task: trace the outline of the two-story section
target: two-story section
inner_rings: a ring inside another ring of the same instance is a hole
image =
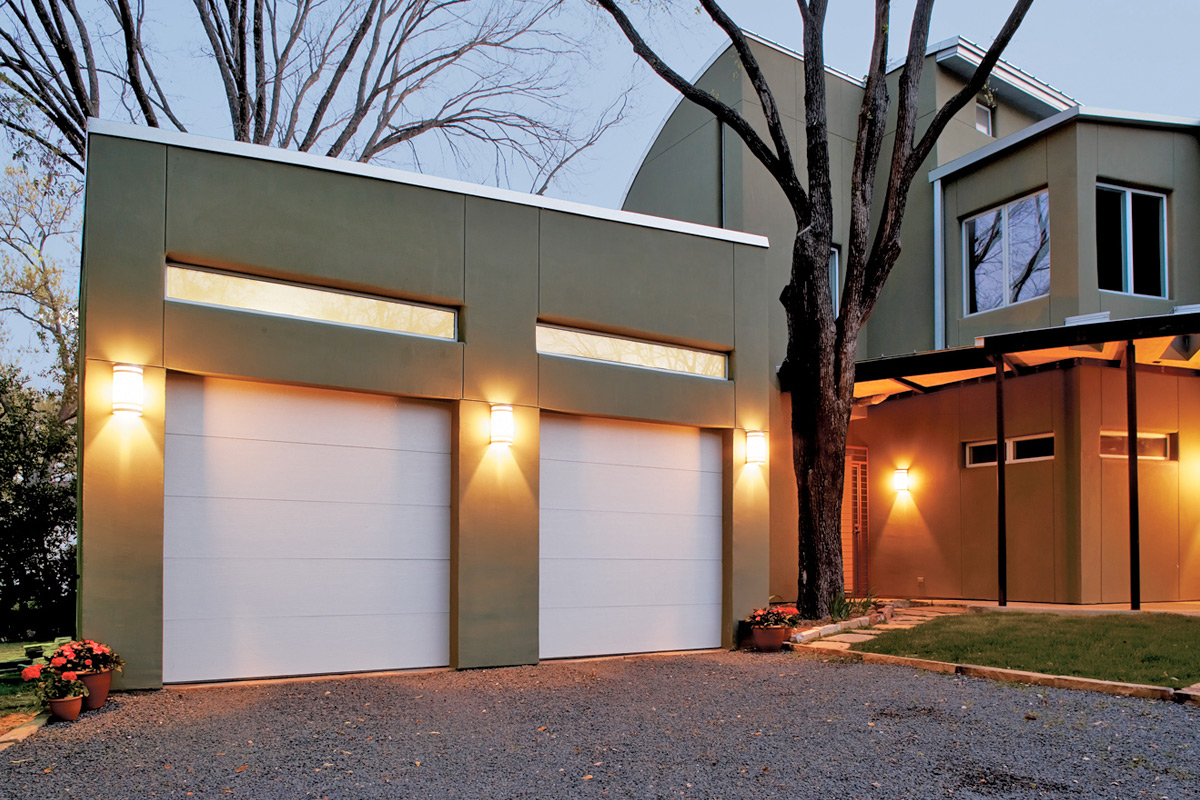
[[[777,369],[785,358],[787,329],[779,292],[789,279],[795,222],[785,198],[766,170],[751,156],[738,137],[693,103],[681,102],[665,117],[627,191],[625,209],[764,234],[773,242],[765,261],[767,327],[771,365]],[[908,199],[901,255],[859,340],[860,358],[871,358],[945,347],[944,276],[934,269],[941,243],[934,235],[934,219],[945,214],[936,206],[943,199],[926,179],[930,170],[991,146],[1076,105],[1070,97],[1001,60],[984,92],[952,119],[917,178]],[[829,259],[833,306],[837,308],[844,270],[840,261],[849,226],[849,189],[863,84],[852,76],[826,66],[830,160],[832,176],[834,245]],[[795,474],[789,458],[777,457],[770,462],[771,516],[771,592],[790,599],[796,595],[797,569]],[[757,35],[747,36],[772,89],[800,171],[804,175],[803,56]],[[869,541],[866,443],[852,438],[843,519],[843,551],[848,592],[873,590],[866,567]],[[964,86],[985,52],[965,39],[954,38],[929,46],[919,98],[919,127]],[[765,125],[757,96],[731,48],[727,48],[702,69],[697,83],[761,127]],[[781,456],[790,452],[790,397],[771,375],[771,450]],[[889,73],[891,95],[895,97],[899,66]],[[876,195],[882,195],[887,177],[882,168]],[[883,158],[885,164],[891,138],[889,132]],[[895,108],[891,108],[889,125],[894,126]]]
[[[1200,212],[1200,120],[1071,108],[936,168],[928,174],[934,197],[935,271],[939,284],[937,332],[946,350],[860,362],[857,393],[868,412],[851,427],[869,452],[869,544],[872,590],[906,596],[996,598],[1002,581],[1011,600],[1109,604],[1200,599],[1200,417],[1200,243],[1193,222]],[[1005,401],[998,400],[996,363],[1002,368]],[[892,476],[902,469],[908,490],[897,492]],[[999,460],[1006,462],[1004,495],[998,493]],[[995,408],[1004,401],[1003,434]]]

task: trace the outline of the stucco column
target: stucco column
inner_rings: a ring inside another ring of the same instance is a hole
[[[451,515],[451,666],[460,669],[537,663],[538,659],[539,589],[539,409],[513,405],[515,435],[512,445],[490,444],[490,403],[464,400],[456,403],[452,436]]]
[[[80,554],[79,635],[111,645],[126,661],[125,672],[114,675],[114,689],[159,688],[162,683],[163,480],[165,369],[144,366],[142,416],[112,414],[112,362],[86,359],[83,374],[81,464]]]

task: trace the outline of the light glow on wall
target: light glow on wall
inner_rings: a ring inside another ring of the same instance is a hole
[[[760,431],[747,431],[746,436],[746,463],[760,465],[766,463],[767,457],[767,444],[764,432]]]
[[[125,364],[113,364],[112,413],[141,416],[143,412],[143,370],[140,366]]]
[[[910,490],[909,475],[908,469],[897,469],[894,471],[893,482],[894,488],[897,493],[905,493]]]
[[[507,446],[513,444],[515,431],[513,408],[509,405],[491,405],[491,424],[490,428],[492,444],[501,444]]]

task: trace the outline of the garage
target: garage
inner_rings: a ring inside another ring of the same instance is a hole
[[[722,592],[722,451],[720,434],[695,428],[543,414],[541,425],[540,490],[540,658],[549,658],[720,647]]]
[[[444,405],[374,395],[169,374],[166,389],[163,560],[163,681],[181,682],[438,666],[449,664],[450,414]]]

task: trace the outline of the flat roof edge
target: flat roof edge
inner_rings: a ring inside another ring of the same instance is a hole
[[[140,141],[335,172],[521,205],[569,214],[764,248],[769,247],[769,240],[764,236],[620,210],[606,208],[412,172],[389,167],[342,160],[330,157],[149,127],[88,118],[88,136],[93,134]]]

